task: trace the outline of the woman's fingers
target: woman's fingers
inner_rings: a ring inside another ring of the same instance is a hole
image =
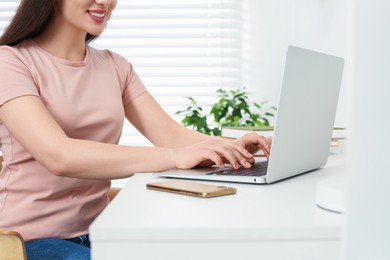
[[[234,148],[237,150],[236,153],[239,163],[236,168],[240,168],[240,166],[243,166],[245,168],[250,168],[252,165],[254,161],[254,156],[250,153],[243,147],[237,144],[233,144]]]
[[[210,152],[209,159],[212,161],[220,168],[223,168],[224,167],[224,163],[222,158],[215,152],[212,152],[211,154]]]
[[[241,155],[248,159],[249,159],[253,158],[253,154],[252,154],[244,147],[236,143],[232,143],[232,147],[233,145],[235,149],[240,152]]]
[[[212,138],[206,141],[193,145],[179,149],[176,154],[178,157],[176,161],[177,168],[191,168],[200,165],[208,165],[212,162],[219,167],[224,167],[224,163],[230,163],[235,170],[241,167],[250,168],[254,162],[254,157],[250,151],[262,149],[268,142],[264,137],[255,137],[253,136],[237,142],[232,142],[219,138]],[[270,153],[265,149],[266,157]],[[179,158],[183,159],[181,162]]]
[[[272,137],[265,137],[266,147],[267,148],[263,150],[267,158],[268,160],[271,152],[272,151],[270,151],[272,143]]]
[[[223,143],[221,143],[219,144],[209,148],[211,149],[215,149],[216,153],[222,158],[220,159],[224,158],[228,163],[232,165],[232,167],[236,169],[239,168],[240,164],[240,157],[243,157],[239,152],[235,150],[233,146],[230,146]]]
[[[237,169],[241,167],[247,168],[251,167],[254,161],[254,158],[252,154],[248,152],[245,148],[237,144],[233,143],[229,143],[223,142],[219,148],[218,151],[219,154],[224,157],[227,162],[231,164],[234,169]]]
[[[233,143],[235,143],[242,147],[246,150],[251,153],[256,153],[259,149],[263,150],[264,154],[268,158],[270,154],[270,150],[272,142],[272,138],[270,137],[266,137],[259,135],[255,133],[249,133],[238,139]]]

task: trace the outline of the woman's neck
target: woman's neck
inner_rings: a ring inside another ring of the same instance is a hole
[[[60,26],[60,22],[58,22],[54,19],[42,33],[38,36],[33,39],[36,44],[53,55],[66,60],[75,61],[81,61],[85,59],[86,51],[86,45],[85,41],[86,33],[76,30],[72,28],[64,28]]]

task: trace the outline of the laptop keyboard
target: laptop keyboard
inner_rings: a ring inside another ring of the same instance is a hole
[[[267,161],[263,161],[255,163],[252,167],[248,169],[244,168],[234,169],[233,168],[218,170],[208,173],[206,174],[209,175],[222,175],[247,176],[262,176],[266,174],[268,165],[268,159]]]

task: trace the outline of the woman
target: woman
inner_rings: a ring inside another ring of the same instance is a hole
[[[244,167],[249,169],[254,161],[252,154],[261,149],[269,156],[271,140],[252,133],[234,141],[207,136],[185,128],[178,124],[166,114],[147,91],[130,64],[122,57],[107,50],[98,50],[88,46],[88,42],[101,34],[110,15],[116,4],[116,0],[23,0],[14,18],[0,40],[0,134],[4,163],[0,178],[0,227],[16,230],[24,236],[29,259],[89,259],[88,226],[109,202],[106,193],[109,188],[111,179],[128,177],[137,172],[153,172],[176,168],[186,168],[216,165],[220,167],[229,162],[234,168]],[[156,147],[135,147],[118,145],[125,116],[137,129],[153,143]]]

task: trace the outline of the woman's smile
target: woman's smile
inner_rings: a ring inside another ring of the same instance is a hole
[[[94,21],[98,23],[103,23],[105,22],[105,18],[107,11],[105,10],[91,10],[87,11],[87,12],[93,21]]]

